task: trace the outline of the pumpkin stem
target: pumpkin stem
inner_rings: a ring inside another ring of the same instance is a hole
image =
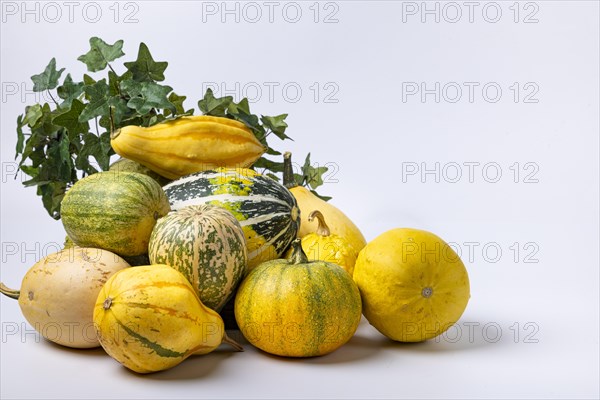
[[[236,351],[243,352],[244,350],[242,346],[234,340],[227,336],[227,335],[225,332],[222,342],[225,343],[226,343],[233,347]]]
[[[2,283],[0,281],[0,293],[4,294],[6,296],[15,299],[19,300],[18,299],[20,295],[20,291],[18,290],[11,289],[7,287]]]
[[[309,261],[307,257],[302,248],[301,241],[301,240],[302,239],[298,238],[293,241],[291,245],[292,251],[292,253],[289,259],[292,265],[293,264],[301,264],[308,263]]]
[[[284,155],[283,178],[283,184],[286,188],[290,189],[299,186],[296,182],[294,177],[291,156],[292,156],[291,152],[285,152]]]
[[[316,231],[317,235],[321,236],[326,237],[331,235],[331,232],[328,226],[325,221],[323,214],[318,210],[315,210],[310,213],[308,217],[308,221],[311,222],[313,221],[315,217],[318,219],[318,226]]]

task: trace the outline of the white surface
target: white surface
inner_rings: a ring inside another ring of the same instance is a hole
[[[117,24],[111,2],[99,2],[103,14],[95,24],[84,20],[81,2],[69,21],[68,7],[59,2],[62,18],[51,24],[56,12],[39,4],[40,22],[22,10],[22,2],[2,2],[1,49],[2,112],[1,281],[15,288],[29,267],[65,237],[60,223],[50,220],[34,192],[12,179],[16,117],[35,96],[7,91],[15,85],[31,89],[30,76],[40,72],[51,57],[77,77],[86,67],[75,59],[87,51],[87,38],[97,35],[109,42],[125,39],[125,60],[134,60],[139,41],[147,43],[155,59],[169,61],[166,83],[188,96],[187,107],[195,106],[207,82],[225,82],[227,88],[260,86],[264,92],[252,109],[263,114],[289,113],[289,133],[296,141],[272,146],[293,151],[298,162],[311,150],[314,162],[337,164],[335,176],[321,189],[362,228],[368,240],[390,228],[404,226],[428,229],[460,247],[471,278],[472,298],[459,324],[463,335],[415,345],[391,343],[364,322],[350,343],[329,356],[305,360],[289,360],[268,356],[248,346],[245,353],[220,352],[190,360],[169,371],[147,376],[131,374],[99,350],[71,351],[36,339],[25,322],[15,301],[0,298],[2,328],[0,398],[393,398],[410,397],[433,398],[599,398],[599,210],[599,61],[598,2],[540,1],[520,4],[519,24],[514,22],[513,2],[498,2],[503,14],[498,23],[486,22],[481,13],[485,6],[491,19],[494,7],[479,2],[469,23],[467,6],[462,6],[462,19],[456,23],[445,22],[456,14],[442,2],[440,22],[402,13],[422,3],[347,1],[320,4],[319,22],[332,11],[338,23],[314,23],[314,2],[297,2],[303,13],[298,23],[287,23],[281,13],[287,3],[279,2],[270,24],[267,6],[260,2],[262,21],[250,23],[255,14],[239,2],[240,22],[232,15],[203,15],[201,2],[150,2],[121,3]],[[453,81],[464,87],[463,98],[456,103],[413,96],[402,102],[402,82],[426,82],[429,88]],[[487,102],[476,89],[472,103],[463,82],[496,83],[504,90],[498,103]],[[512,83],[537,85],[536,103],[513,102]],[[432,176],[401,176],[412,165],[432,167],[438,162],[445,173],[437,184]],[[494,171],[480,172],[486,163],[497,163],[503,173],[499,183],[489,183]],[[291,88],[286,99],[280,89],[288,82],[303,89],[297,103]],[[463,179],[451,184],[454,162],[462,166]],[[524,183],[525,174],[537,168],[536,183]],[[522,171],[516,184],[510,165],[518,162]],[[470,183],[466,164],[480,162]],[[534,11],[539,23],[522,23],[523,17]],[[316,103],[310,88],[316,81],[322,89]],[[336,103],[325,102],[325,95],[337,87]],[[138,23],[123,23],[124,15],[134,11]],[[272,100],[264,82],[277,82]],[[204,5],[221,9],[221,1]],[[514,242],[521,248],[515,260]],[[288,20],[295,16],[288,4]]]

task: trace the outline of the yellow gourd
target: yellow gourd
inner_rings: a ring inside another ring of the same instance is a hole
[[[241,346],[227,337],[221,317],[214,311],[203,305],[185,276],[178,271],[166,265],[150,265],[126,269],[114,275],[106,282],[97,299],[94,310],[94,324],[100,343],[109,355],[131,370],[141,373],[149,373],[167,369],[176,366],[190,356],[209,353],[225,341],[241,352]]]
[[[359,229],[343,212],[333,205],[319,198],[312,193],[306,187],[298,186],[294,179],[291,158],[291,153],[287,152],[284,155],[284,164],[283,183],[295,197],[300,211],[301,221],[298,235],[299,239],[316,230],[316,223],[308,220],[309,213],[313,210],[319,210],[326,220],[331,233],[340,236],[349,242],[354,248],[357,253],[366,245],[366,241],[363,235]]]
[[[267,150],[247,126],[240,122],[228,118],[207,116],[187,116],[154,125],[150,127],[126,126],[111,133],[111,147],[121,156],[139,163],[166,178],[173,179],[196,172],[221,167],[249,167]]]
[[[343,268],[352,276],[354,267],[358,254],[350,243],[344,238],[331,233],[323,215],[319,210],[313,210],[308,217],[308,221],[312,222],[316,218],[318,221],[318,226],[315,232],[305,235],[301,240],[302,248],[306,254],[309,261],[315,261],[320,260],[339,265]],[[291,257],[291,247],[285,258]]]

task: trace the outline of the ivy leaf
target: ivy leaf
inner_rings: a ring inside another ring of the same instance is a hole
[[[303,186],[308,186],[313,190],[320,186],[324,183],[322,177],[324,173],[328,171],[328,167],[314,167],[311,165],[310,154],[309,152],[305,159],[304,165],[303,165],[301,170],[301,174],[294,174],[297,184]]]
[[[325,196],[321,195],[314,190],[310,190],[310,192],[314,194],[317,197],[321,199],[326,202],[332,199],[333,198],[329,196]]]
[[[30,128],[34,128],[37,124],[43,114],[42,107],[40,104],[34,104],[36,105],[26,107],[25,117],[22,121],[24,125],[28,125]]]
[[[277,116],[272,117],[268,116],[262,116],[261,119],[262,124],[268,129],[273,132],[276,136],[282,140],[288,139],[292,139],[284,133],[288,125],[285,121],[285,119],[289,114],[282,114]]]
[[[278,162],[270,160],[264,157],[260,157],[253,165],[253,168],[262,168],[267,169],[273,172],[283,172],[283,168],[284,164],[283,162]]]
[[[88,132],[89,128],[89,124],[87,121],[81,122],[79,118],[82,112],[86,107],[80,100],[73,100],[69,111],[59,115],[53,119],[53,123],[59,126],[66,128],[69,133],[69,136],[73,138],[77,135],[83,133]]]
[[[142,42],[139,47],[137,59],[135,62],[128,62],[124,63],[125,67],[131,72],[134,80],[136,81],[143,82],[147,81],[150,82],[154,81],[159,82],[165,80],[164,72],[168,65],[168,62],[156,62],[152,57],[146,44]]]
[[[107,131],[99,137],[89,132],[83,134],[84,144],[80,152],[79,157],[83,157],[89,160],[90,156],[94,157],[98,164],[102,170],[107,170],[109,166],[109,162],[111,153],[110,142],[110,135]]]
[[[107,114],[109,109],[108,98],[108,86],[105,78],[93,84],[85,87],[84,91],[89,102],[79,117],[79,121],[84,122],[101,115]]]
[[[207,88],[204,98],[199,101],[198,104],[200,110],[203,114],[208,115],[221,117],[225,117],[227,113],[227,109],[233,101],[233,96],[227,96],[220,98],[214,98],[213,92],[211,88]]]
[[[176,107],[168,99],[167,94],[172,91],[171,87],[157,84],[153,82],[137,82],[129,80],[122,83],[122,88],[130,95],[131,99],[128,101],[127,106],[136,110],[138,113],[143,115],[149,113],[153,108],[164,109],[169,109],[173,112],[176,112]]]
[[[165,115],[172,115],[170,114],[180,115],[187,114],[183,106],[183,103],[187,97],[185,96],[181,96],[177,95],[174,91],[168,96],[168,100],[173,104],[175,108],[175,112],[173,113],[169,110],[165,110]],[[192,110],[187,110],[193,112],[193,108]]]
[[[86,64],[89,72],[96,72],[105,69],[108,63],[124,55],[122,50],[123,40],[116,41],[113,45],[109,45],[101,39],[97,37],[93,37],[89,40],[90,46],[90,50],[85,54],[78,57],[78,60]]]
[[[23,126],[27,125],[23,122],[23,115],[19,115],[17,118],[17,137],[16,150],[15,159],[17,158],[19,154],[23,152],[24,142],[25,139],[23,131]]]
[[[60,206],[65,193],[66,193],[66,184],[62,182],[52,182],[38,186],[38,194],[41,195],[43,204],[45,208],[51,217],[56,220],[60,219]]]
[[[59,107],[66,108],[70,108],[73,100],[80,97],[84,90],[84,83],[80,82],[74,83],[72,79],[71,74],[67,74],[67,75],[62,85],[57,88],[57,94],[63,101]]]
[[[58,84],[58,80],[65,69],[63,68],[57,71],[56,68],[56,61],[53,57],[46,67],[44,71],[40,74],[31,76],[31,80],[34,82],[33,92],[39,92],[56,88]]]

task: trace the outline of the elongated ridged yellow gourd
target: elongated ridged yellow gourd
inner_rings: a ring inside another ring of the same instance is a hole
[[[266,150],[247,126],[240,122],[226,118],[201,115],[181,117],[171,121],[160,123],[150,127],[126,126],[111,133],[111,147],[121,156],[139,163],[166,178],[173,179],[196,172],[222,167],[250,167]]]

